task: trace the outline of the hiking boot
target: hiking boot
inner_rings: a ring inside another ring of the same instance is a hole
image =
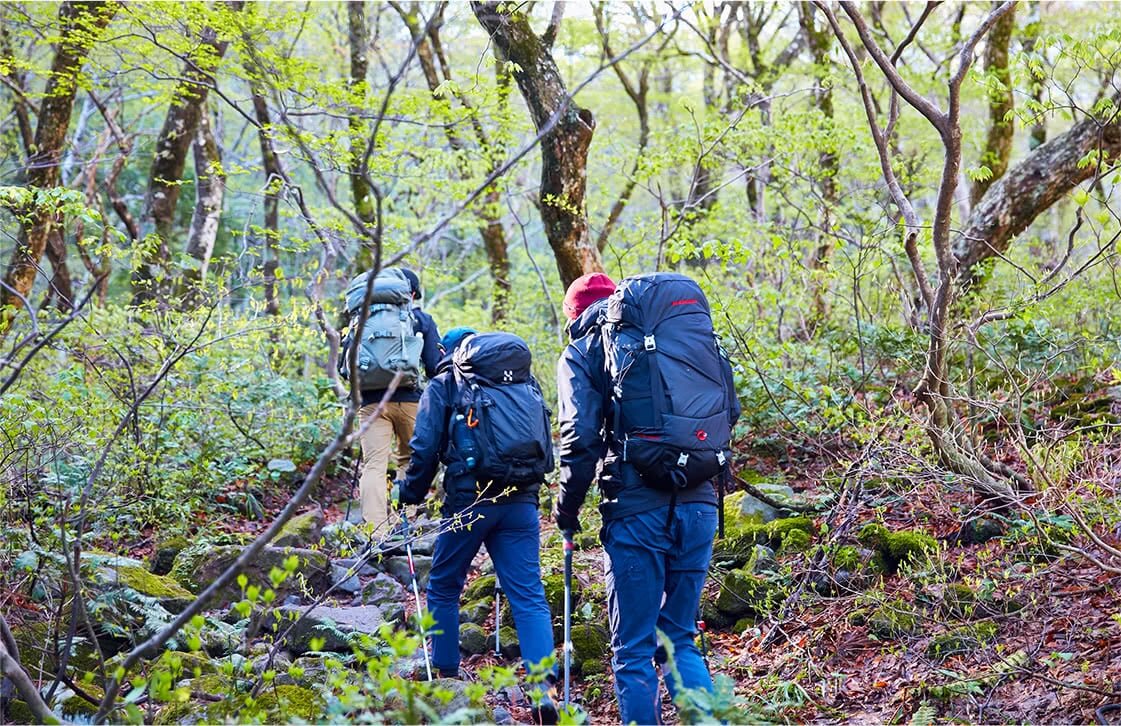
[[[553,725],[559,723],[559,715],[555,704],[550,697],[546,697],[541,703],[531,708],[531,723],[536,724]]]
[[[531,721],[535,724],[556,724],[560,721],[556,703],[556,676],[550,675],[535,693],[530,698],[537,702],[531,708]]]

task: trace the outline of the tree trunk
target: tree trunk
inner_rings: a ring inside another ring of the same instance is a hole
[[[270,134],[271,120],[267,104],[261,89],[254,82],[252,93],[252,102],[258,127],[257,131],[262,157],[262,165],[265,176],[264,217],[264,259],[262,270],[267,314],[279,316],[280,308],[276,290],[276,274],[279,267],[279,262],[276,247],[280,237],[279,226],[279,190],[282,184],[283,176],[279,158],[274,148]]]
[[[1028,12],[1027,16],[1028,21],[1023,30],[1023,52],[1027,57],[1034,53],[1036,45],[1041,29],[1041,0],[1029,0],[1027,4]],[[1029,131],[1029,149],[1033,150],[1047,141],[1047,131],[1045,117],[1040,113],[1034,121]],[[1045,76],[1041,70],[1037,71],[1033,69],[1030,74],[1031,80],[1030,91],[1032,100],[1037,108],[1043,107],[1043,95]]]
[[[1096,175],[1100,171],[1097,163],[1080,163],[1088,154],[1112,165],[1121,155],[1121,117],[1114,115],[1107,123],[1093,118],[1082,120],[1067,131],[1038,147],[989,188],[974,206],[955,249],[961,276],[972,275],[970,271],[977,263],[1006,252],[1013,238],[1027,228],[1035,218],[1068,193],[1078,184]],[[1115,104],[1121,102],[1120,94],[1114,97]]]
[[[837,202],[836,176],[838,169],[837,155],[830,149],[819,154],[819,171],[822,202],[820,229],[817,234],[817,244],[810,266],[812,271],[825,271],[830,263],[834,242],[831,232],[833,225],[833,210]],[[832,42],[832,35],[827,21],[819,29],[815,23],[813,6],[803,2],[799,6],[799,20],[815,65],[822,70],[828,67]],[[813,328],[823,322],[829,310],[827,291],[827,281],[824,275],[817,275],[813,283]],[[832,127],[834,116],[832,85],[816,82],[814,99],[823,119]]]
[[[974,182],[970,192],[970,202],[974,205],[979,201],[990,186],[1003,176],[1007,169],[1011,155],[1014,135],[1014,121],[1011,115],[1014,108],[1014,101],[1009,64],[1009,48],[1015,24],[1015,7],[997,20],[987,38],[984,65],[984,69],[994,86],[988,92],[989,125],[985,147],[979,162],[990,169],[990,174]]]
[[[136,305],[152,299],[158,294],[159,279],[170,258],[169,242],[174,238],[175,214],[188,153],[196,137],[200,120],[204,113],[209,89],[214,85],[213,72],[228,49],[228,41],[219,39],[215,29],[205,28],[200,39],[203,49],[185,62],[170,105],[156,143],[156,149],[149,176],[149,183],[142,215],[144,233],[154,232],[159,240],[145,255],[133,278],[133,300]],[[243,2],[228,2],[229,7],[239,10]]]
[[[63,313],[69,313],[73,308],[73,284],[67,261],[67,252],[66,239],[61,226],[55,226],[48,236],[45,254],[52,266],[52,275],[44,301],[40,308],[44,308],[53,300],[58,310]]]
[[[603,269],[598,250],[589,239],[585,197],[587,155],[596,124],[592,113],[572,102],[549,48],[533,30],[526,15],[520,11],[508,12],[499,9],[505,3],[487,2],[472,2],[475,15],[507,59],[519,66],[514,75],[541,139],[542,171],[539,196],[541,213],[546,235],[552,248],[562,283],[566,287],[581,275]]]
[[[350,157],[348,165],[352,198],[356,214],[366,226],[376,223],[376,209],[371,189],[361,173],[362,156],[365,150],[365,121],[357,115],[366,106],[368,64],[367,51],[369,44],[369,32],[366,15],[366,4],[362,2],[351,2],[347,4],[348,36],[350,63],[350,76],[348,84],[354,109],[348,120],[350,135]],[[373,251],[368,245],[361,245],[355,259],[355,273],[373,268]]]
[[[221,151],[213,135],[209,121],[204,113],[200,120],[193,149],[196,181],[196,200],[190,225],[186,249],[187,254],[197,262],[197,267],[187,276],[189,280],[199,283],[205,283],[209,264],[218,234],[225,189],[225,174],[222,168],[222,158]]]
[[[60,41],[54,56],[40,108],[34,143],[35,153],[29,157],[25,177],[28,187],[49,188],[59,185],[61,159],[77,86],[77,77],[92,44],[111,19],[118,5],[97,1],[93,2],[64,2],[59,9]],[[1,339],[9,331],[16,312],[22,307],[30,294],[50,235],[56,221],[55,216],[44,210],[30,210],[30,220],[25,222],[22,238],[16,246],[4,277],[4,285],[0,294],[0,335]]]
[[[479,230],[494,286],[493,291],[492,322],[498,324],[504,321],[509,311],[511,286],[508,244],[501,220],[501,197],[497,188],[491,188],[483,197],[480,209],[476,213],[480,221]],[[437,19],[428,25],[426,37],[415,5],[392,4],[411,33],[417,46],[417,56],[429,90],[434,94],[441,84],[441,78],[451,81],[450,70],[439,34],[440,24]],[[472,113],[471,124],[483,155],[489,160],[488,173],[493,171],[501,162],[504,152],[501,142],[493,142],[476,115]],[[500,58],[495,68],[498,91],[498,116],[503,117],[508,105],[510,78]],[[459,134],[454,125],[448,123],[444,130],[451,149],[459,151],[467,148],[467,141]],[[460,172],[466,178],[471,172],[466,157],[460,155]],[[465,109],[473,110],[473,105],[461,94],[455,91],[454,96]],[[443,4],[436,12],[443,14]]]

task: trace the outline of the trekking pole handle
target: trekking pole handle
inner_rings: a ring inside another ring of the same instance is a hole
[[[575,547],[573,538],[574,536],[574,531],[570,530],[566,530],[562,533],[564,541],[563,547],[566,552],[574,551]]]

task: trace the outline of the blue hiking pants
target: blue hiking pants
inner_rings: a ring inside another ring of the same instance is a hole
[[[667,526],[669,506],[605,522],[600,535],[605,549],[605,576],[612,641],[615,684],[622,723],[660,724],[659,682],[654,663],[664,664],[667,655],[659,647],[656,632],[661,631],[673,645],[674,663],[682,687],[712,690],[712,680],[695,641],[697,611],[711,556],[718,515],[714,505],[702,503],[677,504]],[[679,685],[667,669],[664,675],[671,695],[676,697]]]
[[[455,677],[460,661],[459,644],[459,604],[469,566],[482,545],[486,545],[513,616],[522,657],[527,669],[553,654],[554,647],[550,613],[540,572],[538,507],[530,503],[509,503],[474,507],[459,514],[465,524],[439,534],[436,541],[427,593],[427,605],[435,621],[433,640],[433,664],[443,675]]]

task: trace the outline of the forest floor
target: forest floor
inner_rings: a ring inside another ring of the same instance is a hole
[[[1054,513],[1016,518],[987,510],[969,491],[930,477],[865,479],[856,488],[831,484],[820,452],[791,448],[758,456],[742,454],[740,463],[758,479],[790,486],[799,502],[829,503],[811,515],[812,542],[771,541],[762,564],[756,548],[749,557],[731,555],[721,544],[705,591],[706,649],[711,672],[729,677],[740,700],[731,706],[741,721],[897,723],[948,721],[999,723],[1048,722],[1121,723],[1121,610],[1117,604],[1119,573],[1093,563],[1087,554],[1104,560],[1100,545],[1121,546],[1121,531],[1096,531],[1102,542],[1094,543],[1065,512],[1097,500],[1115,501],[1121,481],[1121,449],[1100,444],[1085,460],[1092,462],[1094,487],[1056,495],[1044,492],[1027,504]],[[605,633],[602,596],[603,560],[593,513],[579,541],[574,567],[582,596],[578,623]],[[618,722],[608,653],[572,680],[574,699],[595,723]],[[261,498],[264,517],[249,519],[198,514],[197,530],[257,534],[285,503],[287,489],[279,488]],[[866,534],[873,521],[892,531],[930,535],[935,545],[890,564]],[[345,519],[350,481],[329,478],[314,496],[329,523]],[[529,723],[528,705],[516,689],[489,695],[488,706],[500,720]],[[545,577],[560,575],[562,558],[559,534],[545,517],[542,532],[542,566]],[[159,533],[144,529],[132,543],[117,542],[117,550],[139,560],[149,556]],[[497,656],[488,650],[463,659],[468,678],[489,664],[516,665],[516,657]],[[731,601],[724,592],[740,578],[757,584]],[[25,598],[7,599],[25,618],[34,617],[35,605]],[[487,573],[486,555],[481,553],[468,584]],[[492,611],[476,622],[489,634],[495,629]],[[665,722],[678,722],[667,695],[663,710]],[[404,597],[406,613],[415,612],[411,597]],[[735,508],[726,508],[735,532]]]

